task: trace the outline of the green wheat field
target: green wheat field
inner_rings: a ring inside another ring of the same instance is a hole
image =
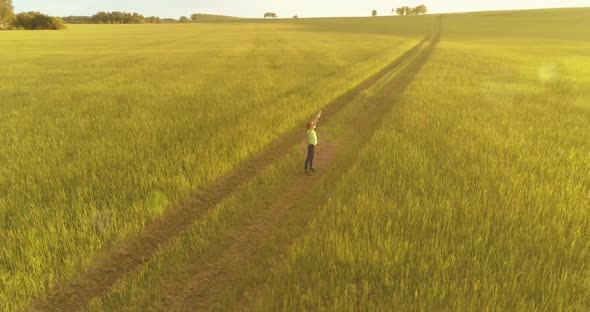
[[[323,140],[338,147],[337,158],[274,229],[263,235],[240,270],[230,271],[231,281],[206,293],[207,309],[275,311],[508,310],[533,311],[586,311],[590,309],[590,25],[588,8],[391,17],[278,20],[237,20],[191,24],[131,25],[69,25],[65,31],[13,31],[0,33],[0,280],[0,311],[22,311],[52,295],[125,241],[266,148],[293,128],[301,129],[316,112],[393,62],[431,33],[440,31],[440,41],[406,88],[401,93],[387,93],[398,72],[393,71],[362,92],[318,129],[320,157]],[[189,268],[227,250],[223,237],[261,223],[256,217],[272,205],[274,194],[290,187],[296,174],[303,174],[303,145],[291,148],[197,219],[191,227],[161,247],[133,271],[122,274],[116,283],[78,308],[88,311],[184,310],[173,297],[192,279]],[[351,121],[370,112],[372,106],[388,108],[367,133],[353,129]]]

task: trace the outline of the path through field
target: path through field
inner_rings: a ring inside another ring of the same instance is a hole
[[[268,207],[261,210],[249,221],[216,240],[219,244],[207,250],[208,255],[201,255],[207,262],[195,260],[187,267],[183,267],[181,276],[171,276],[166,292],[169,296],[167,302],[167,309],[193,311],[208,308],[211,299],[231,285],[240,271],[246,266],[267,237],[279,229],[286,218],[313,187],[319,177],[330,173],[334,163],[346,153],[359,150],[377,128],[382,117],[393,105],[428,59],[439,40],[440,26],[436,31],[382,70],[324,108],[322,122],[330,120],[364,90],[379,83],[385,84],[375,103],[367,109],[366,114],[358,115],[351,126],[366,139],[351,142],[343,138],[322,141],[315,166],[322,170],[314,176],[305,176],[302,171],[293,173],[289,184],[276,193]],[[229,174],[193,196],[152,224],[147,225],[142,232],[128,239],[100,257],[91,268],[81,273],[68,285],[62,286],[47,297],[34,303],[31,309],[37,311],[73,311],[83,308],[94,298],[104,295],[118,280],[144,263],[162,246],[185,231],[212,208],[278,159],[285,155],[294,145],[302,145],[302,129],[297,128],[287,133],[258,155],[240,165]],[[345,149],[341,148],[342,144],[353,144]],[[396,76],[387,77],[394,72]]]

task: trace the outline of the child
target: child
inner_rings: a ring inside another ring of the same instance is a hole
[[[314,120],[309,122],[307,125],[308,142],[307,157],[305,161],[305,173],[309,175],[308,166],[311,171],[316,172],[316,171],[313,167],[313,160],[315,153],[315,146],[318,144],[317,135],[314,129],[315,129],[317,122],[321,115],[321,110]]]

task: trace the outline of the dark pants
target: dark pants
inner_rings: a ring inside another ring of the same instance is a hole
[[[307,170],[309,164],[309,168],[312,169],[313,167],[313,160],[315,153],[315,145],[311,144],[308,145],[307,157],[305,161],[305,170]]]

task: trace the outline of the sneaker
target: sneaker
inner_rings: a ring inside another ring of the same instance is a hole
[[[313,168],[309,170],[312,170],[310,171],[316,172],[318,171]]]

